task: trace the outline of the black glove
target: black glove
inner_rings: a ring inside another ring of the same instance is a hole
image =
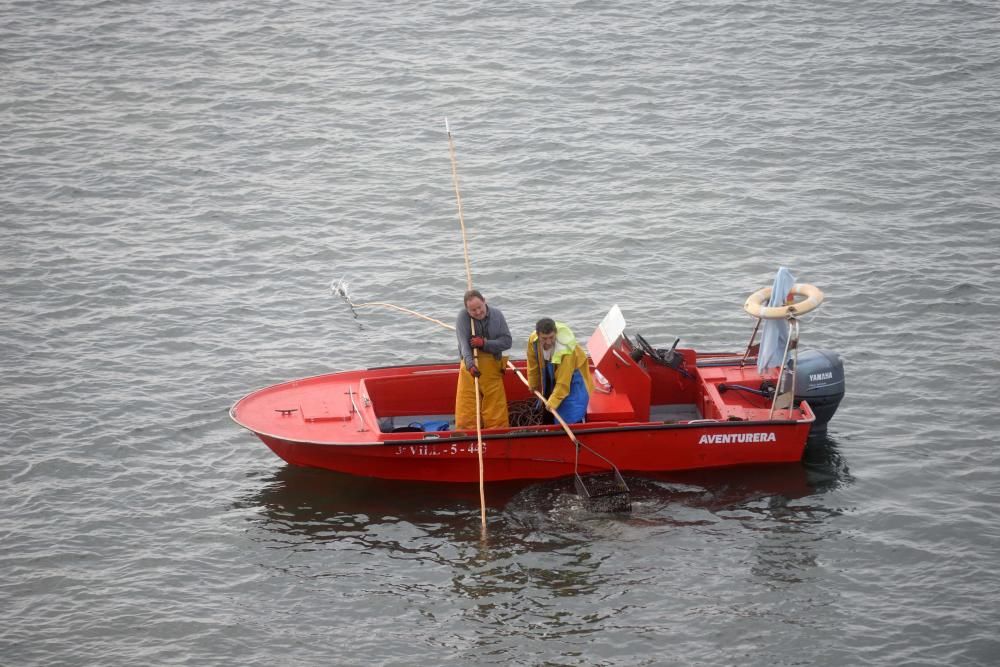
[[[482,375],[481,374],[480,370],[475,365],[468,367],[468,371],[474,378],[478,378]]]

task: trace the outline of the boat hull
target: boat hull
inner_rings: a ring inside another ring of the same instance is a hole
[[[634,473],[675,471],[747,465],[795,462],[801,459],[809,430],[809,423],[785,422],[764,422],[716,425],[673,425],[591,428],[578,427],[573,430],[581,442],[616,465],[621,471]],[[292,441],[262,434],[257,435],[280,458],[293,465],[321,468],[361,476],[401,480],[453,482],[475,482],[479,480],[478,446],[476,437],[462,436],[426,437],[396,440],[369,445],[323,444]],[[573,474],[577,453],[575,445],[563,432],[550,431],[531,433],[485,434],[483,440],[483,476],[486,481],[557,478]],[[608,471],[608,464],[585,449],[580,449],[578,468],[581,473]]]
[[[732,387],[760,385],[763,379],[750,364],[727,364],[712,356],[702,368],[694,351],[683,350],[686,371],[633,361],[626,349],[613,357],[618,368],[605,366],[604,376],[614,375],[610,384],[592,393],[586,422],[571,426],[581,448],[556,424],[482,430],[483,480],[492,481],[542,479],[608,471],[610,462],[622,472],[640,474],[800,461],[815,417],[807,402],[774,412],[764,398]],[[229,412],[234,421],[256,434],[278,457],[291,464],[384,479],[468,483],[480,480],[478,436],[474,430],[456,430],[452,421],[445,429],[426,432],[408,427],[411,421],[441,424],[428,417],[447,418],[454,405],[458,369],[453,363],[345,371],[287,382],[255,391],[237,402]],[[514,373],[507,372],[504,381],[508,402],[534,401]]]

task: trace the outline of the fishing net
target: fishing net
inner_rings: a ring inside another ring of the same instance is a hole
[[[632,511],[629,489],[619,472],[615,470],[605,473],[594,473],[583,475],[575,474],[574,484],[577,494],[583,498],[585,505],[589,511],[604,513],[627,513]]]
[[[527,399],[523,400],[513,401],[508,404],[509,423],[512,427],[541,425],[543,422],[543,409],[540,403],[537,399]]]

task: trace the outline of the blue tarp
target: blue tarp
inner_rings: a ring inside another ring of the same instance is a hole
[[[758,355],[757,368],[760,373],[764,373],[767,369],[780,367],[784,363],[782,359],[787,342],[789,325],[786,319],[764,319],[762,325],[761,340]],[[787,268],[779,267],[772,285],[772,291],[768,307],[784,306],[787,294],[795,283],[795,278]]]

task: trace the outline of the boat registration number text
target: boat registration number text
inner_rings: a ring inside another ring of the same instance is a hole
[[[477,454],[478,448],[477,442],[472,442],[454,443],[442,445],[418,444],[420,445],[397,445],[395,455],[423,456],[436,456]],[[487,448],[487,444],[483,442],[483,451],[485,452]]]

